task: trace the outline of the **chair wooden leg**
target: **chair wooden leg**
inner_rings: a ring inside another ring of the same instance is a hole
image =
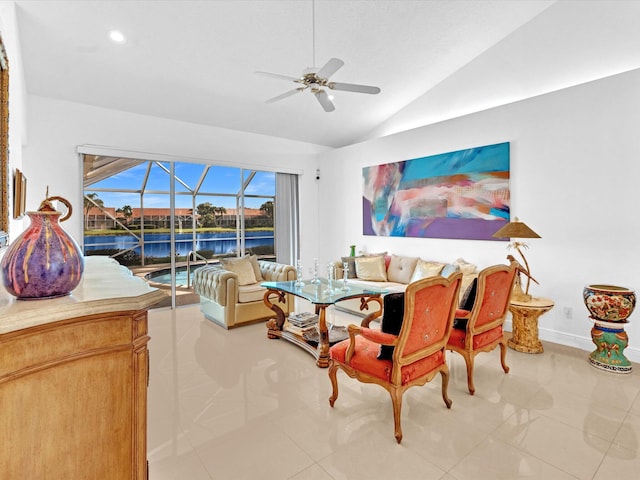
[[[449,374],[448,368],[447,368],[440,371],[442,379],[442,396],[444,401],[447,408],[451,408],[452,402],[448,396],[448,392]]]
[[[329,366],[328,370],[328,374],[332,385],[332,394],[329,400],[330,406],[333,407],[336,399],[337,399],[338,395],[337,371],[338,367],[337,364],[332,361]]]
[[[503,369],[505,373],[509,373],[509,367],[506,363],[506,357],[507,349],[506,340],[498,344],[500,345],[501,353],[501,364]]]
[[[394,420],[394,435],[398,444],[400,444],[402,439],[401,421],[401,417],[402,397],[403,391],[400,389],[392,388],[389,392],[391,396],[393,408]]]
[[[473,356],[469,354],[465,354],[464,356],[466,364],[467,374],[467,378],[468,388],[470,395],[474,395],[475,391],[475,387],[474,385],[473,378],[474,360]]]

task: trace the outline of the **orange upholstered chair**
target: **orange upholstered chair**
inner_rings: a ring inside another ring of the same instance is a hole
[[[473,395],[475,391],[473,380],[474,358],[478,353],[492,351],[498,344],[501,349],[501,364],[504,372],[508,374],[509,368],[505,363],[507,346],[503,331],[503,323],[507,313],[509,301],[515,277],[516,270],[513,266],[495,265],[482,270],[478,275],[477,282],[476,296],[471,311],[457,310],[453,329],[448,340],[447,349],[461,354],[465,359],[467,370],[467,381],[469,393]]]
[[[397,442],[401,443],[402,435],[400,420],[402,397],[404,391],[413,386],[423,385],[433,379],[439,372],[442,377],[442,397],[448,409],[452,403],[447,394],[449,371],[445,359],[447,341],[451,331],[461,282],[461,274],[457,273],[446,279],[442,277],[432,277],[417,281],[408,285],[404,296],[404,312],[399,334],[397,335],[354,325],[348,326],[349,338],[331,347],[330,352],[331,359],[328,371],[333,389],[329,402],[332,408],[338,396],[337,370],[341,369],[350,377],[366,383],[374,383],[380,385],[390,393],[393,406],[395,435]],[[393,346],[393,351],[387,360],[381,351],[381,346]]]

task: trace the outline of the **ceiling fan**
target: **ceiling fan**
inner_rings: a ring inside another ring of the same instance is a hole
[[[314,94],[325,111],[330,112],[336,109],[327,93],[327,89],[332,90],[345,91],[370,94],[379,94],[380,88],[373,86],[335,82],[329,81],[329,78],[344,65],[343,61],[337,58],[331,58],[324,66],[319,69],[315,68],[308,68],[304,70],[299,78],[292,77],[260,71],[254,72],[257,74],[279,79],[290,81],[300,84],[299,87],[267,100],[267,103],[272,103],[278,101],[295,94],[307,90]]]

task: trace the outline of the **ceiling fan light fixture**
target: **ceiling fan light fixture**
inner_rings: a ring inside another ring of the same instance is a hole
[[[326,89],[371,94],[375,94],[380,93],[380,88],[372,86],[334,82],[329,82],[329,78],[344,66],[344,61],[337,58],[331,58],[320,68],[315,67],[315,0],[312,0],[312,9],[313,67],[308,67],[302,71],[302,75],[298,78],[294,78],[281,75],[258,71],[254,73],[274,78],[292,81],[303,86],[293,90],[282,94],[267,100],[267,103],[273,103],[301,91],[308,90],[315,95],[318,101],[326,112],[331,112],[336,109],[332,102],[334,96],[328,94]]]

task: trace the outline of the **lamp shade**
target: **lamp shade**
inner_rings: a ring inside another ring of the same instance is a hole
[[[540,236],[524,223],[519,221],[517,217],[513,221],[508,223],[498,230],[492,236],[496,238],[541,238]]]

